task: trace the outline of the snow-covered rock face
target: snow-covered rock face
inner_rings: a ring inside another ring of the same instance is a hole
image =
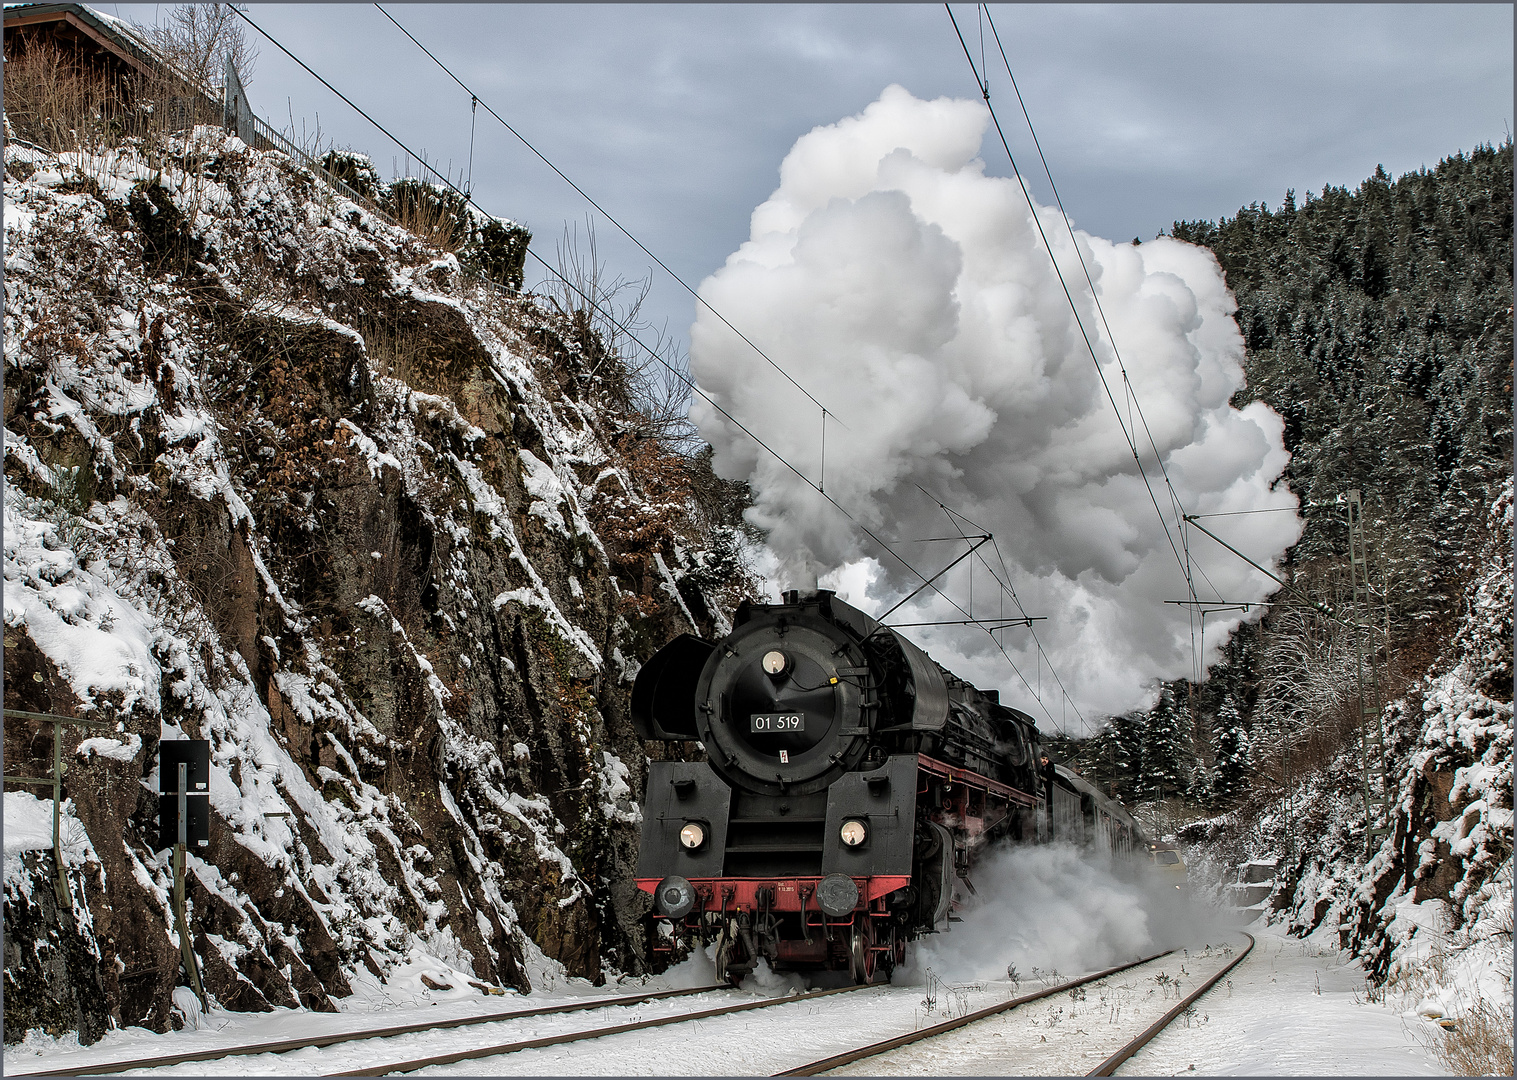
[[[228,1008],[332,1007],[362,967],[380,974],[422,951],[485,982],[528,986],[523,960],[540,950],[574,976],[639,965],[638,896],[628,878],[645,757],[624,716],[631,659],[714,610],[683,580],[671,599],[661,587],[701,565],[699,545],[665,527],[627,542],[628,520],[669,517],[667,498],[651,511],[637,466],[617,450],[619,428],[565,321],[461,278],[458,263],[320,187],[286,160],[206,128],[162,146],[97,158],[6,150],[5,588],[6,706],[118,721],[115,737],[69,733],[69,790],[100,869],[84,879],[111,1012],[122,1023],[168,1024],[178,950],[168,915],[171,875],[166,853],[154,851],[158,741],[195,736],[212,743],[211,844],[189,855],[192,926],[209,991]],[[11,772],[50,769],[51,737],[8,722],[5,749]]]
[[[1388,704],[1380,717],[1387,737],[1388,833],[1366,849],[1360,748],[1352,742],[1295,790],[1290,820],[1297,836],[1270,902],[1272,915],[1298,935],[1336,926],[1341,944],[1363,958],[1372,978],[1396,994],[1402,1006],[1436,1015],[1463,1013],[1478,1001],[1510,1001],[1512,972],[1513,706],[1512,482],[1508,480],[1487,515],[1485,551],[1464,592],[1457,630],[1410,693]],[[1231,814],[1187,827],[1187,839],[1200,842],[1186,854],[1194,879],[1217,878],[1219,863],[1236,862],[1238,831]],[[1286,847],[1287,824],[1278,801],[1248,813],[1246,850],[1279,851]]]

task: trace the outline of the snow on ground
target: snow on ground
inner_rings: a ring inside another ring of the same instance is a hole
[[[53,802],[24,791],[16,791],[3,794],[3,887],[29,895],[36,881],[35,875],[23,869],[20,857],[24,852],[53,849]],[[75,811],[73,799],[64,799],[59,822],[59,840],[66,866],[76,869],[88,862],[98,862],[98,856]]]
[[[3,793],[4,834],[3,842],[5,856],[16,855],[23,851],[52,848],[52,821],[53,803],[51,799],[40,799],[26,791]]]
[[[1367,998],[1363,970],[1325,938],[1300,941],[1266,925],[1247,928],[1259,939],[1253,954],[1197,1003],[1193,1016],[1166,1032],[1119,1071],[1127,1075],[1447,1075],[1424,1046],[1435,1029],[1408,1000],[1374,1003]],[[932,980],[879,987],[714,1019],[465,1062],[423,1071],[439,1075],[721,1075],[766,1074],[927,1026],[1030,992],[1044,983],[1024,976],[1019,984],[1005,978],[959,984]],[[35,1038],[5,1051],[5,1074],[36,1068],[81,1068],[123,1059],[496,1013],[708,984],[710,963],[697,958],[655,979],[621,981],[597,989],[578,979],[530,996],[484,997],[469,988],[465,975],[419,954],[384,983],[360,979],[338,1015],[284,1009],[262,1015],[213,1011],[192,1030],[160,1035],[138,1028],[112,1032],[93,1048]],[[1061,994],[891,1058],[868,1059],[851,1068],[861,1075],[1013,1074],[1053,1042],[1060,1071],[1085,1071],[1174,1002],[1175,992],[1153,977],[1162,967],[1185,991],[1224,962],[1220,941],[1241,949],[1242,938],[1234,933],[1190,943],[1157,967],[1093,983],[1082,1000]],[[669,999],[611,1010],[526,1018],[384,1040],[154,1070],[165,1075],[306,1075],[392,1064],[420,1057],[686,1013],[731,1001],[791,996],[799,981],[762,972],[738,991]],[[423,974],[454,989],[433,991],[420,980]]]
[[[990,1017],[935,1038],[832,1070],[830,1075],[1085,1075],[1167,1012],[1200,982],[1222,969],[1244,944],[1238,935],[1230,934],[1226,945],[1208,944],[1195,951],[1182,948],[1158,960]]]
[[[1371,1002],[1362,967],[1337,948],[1336,934],[1319,933],[1305,940],[1286,936],[1279,927],[1254,924],[1245,928],[1257,938],[1256,950],[1196,1004],[1202,1022],[1167,1029],[1119,1070],[1116,1075],[1361,1075],[1394,1076],[1448,1075],[1426,1047],[1436,1029],[1404,1001]]]

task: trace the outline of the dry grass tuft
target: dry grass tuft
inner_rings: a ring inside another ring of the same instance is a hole
[[[376,319],[363,322],[358,328],[364,339],[366,351],[373,370],[383,376],[387,376],[408,384],[425,370],[428,351],[424,339],[414,331],[402,329],[391,321]]]
[[[5,115],[18,137],[54,152],[91,151],[119,144],[127,113],[121,86],[80,65],[76,60],[52,45],[37,45],[8,60],[4,66]]]
[[[120,147],[129,139],[153,140],[163,134],[187,129],[199,124],[220,124],[219,106],[166,69],[151,76],[111,77],[81,61],[77,56],[48,43],[36,43],[8,59],[4,66],[5,115],[17,137],[59,154],[70,153],[97,154]]]
[[[1454,1020],[1452,1027],[1440,1030],[1432,1035],[1429,1048],[1443,1066],[1456,1076],[1512,1076],[1514,1064],[1513,1041],[1513,1015],[1511,1009],[1482,999],[1476,1005]]]

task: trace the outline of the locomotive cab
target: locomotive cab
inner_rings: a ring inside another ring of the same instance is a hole
[[[1182,898],[1188,897],[1188,869],[1180,851],[1175,845],[1160,841],[1154,841],[1147,844],[1147,852],[1149,867],[1155,879]]]

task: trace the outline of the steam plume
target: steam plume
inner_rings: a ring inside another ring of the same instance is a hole
[[[987,118],[980,103],[943,98],[928,103],[893,85],[860,114],[803,135],[781,164],[779,188],[752,214],[751,237],[701,287],[703,295],[831,410],[822,476],[820,411],[704,308],[691,330],[692,365],[701,387],[865,524],[893,541],[952,535],[953,524],[921,488],[991,531],[1027,612],[1049,617],[1037,630],[1074,703],[1087,714],[1112,714],[1147,702],[1154,680],[1192,673],[1192,631],[1187,609],[1163,601],[1188,597],[1185,580],[1016,181],[986,176],[979,152]],[[1170,508],[1136,411],[1140,405],[1184,508],[1191,513],[1294,507],[1294,497],[1275,481],[1286,462],[1280,418],[1261,403],[1234,410],[1228,399],[1242,384],[1243,341],[1231,317],[1236,307],[1211,252],[1166,238],[1135,246],[1075,233],[1132,382],[1130,400],[1068,233],[1056,210],[1037,211],[1117,404],[1137,434],[1163,510]],[[851,602],[879,612],[919,582],[811,489],[699,399],[692,412],[723,476],[749,479],[758,501],[750,512],[777,558],[776,587],[801,587],[847,574],[869,583]],[[910,633],[946,665],[1046,718],[983,631],[931,628]],[[1237,602],[1262,600],[1269,581],[1205,538],[1196,539],[1202,595]],[[1294,513],[1230,519],[1229,540],[1266,566],[1299,536]],[[1006,648],[1060,725],[1064,707],[1025,629],[1001,631]],[[897,546],[918,569],[944,566],[964,545]],[[942,600],[924,597],[891,621],[964,618]],[[976,617],[1003,613],[983,567],[975,569]],[[1230,613],[1207,620],[1208,645],[1214,650],[1241,615]],[[966,563],[944,584],[964,604],[969,571]]]

